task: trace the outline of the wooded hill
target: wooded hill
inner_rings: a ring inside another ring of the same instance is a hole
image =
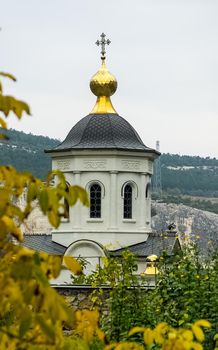
[[[202,158],[198,156],[184,156],[169,154],[162,154],[160,161],[163,190],[172,196],[187,195],[213,197],[218,197],[218,159],[212,158]],[[13,165],[18,169],[32,172],[36,176],[42,179],[44,179],[47,173],[51,168],[51,163],[50,156],[44,153],[44,149],[50,149],[56,146],[60,141],[47,137],[34,135],[10,129],[6,132],[10,140],[1,140],[0,145],[0,165]]]
[[[11,165],[17,168],[17,170],[24,171],[30,171],[33,175],[42,179],[46,177],[47,172],[51,169],[51,161],[50,156],[44,153],[44,149],[50,149],[56,146],[60,141],[47,137],[28,134],[15,130],[11,129],[9,130],[1,130],[1,132],[7,135],[9,139],[0,141],[0,165]]]
[[[168,154],[162,154],[160,161],[162,180],[162,184],[163,190],[167,191],[170,195],[180,195],[178,194],[197,196],[214,197],[218,197],[218,159],[214,158],[202,158],[198,156],[184,156]]]

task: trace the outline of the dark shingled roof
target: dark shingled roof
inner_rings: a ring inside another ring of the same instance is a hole
[[[146,257],[154,254],[159,256],[165,251],[169,255],[173,255],[176,249],[181,249],[180,244],[178,239],[175,234],[168,233],[170,234],[162,236],[155,234],[150,234],[146,241],[113,251],[109,251],[109,255],[114,256],[120,256],[125,249],[127,249],[137,256],[140,257]],[[52,241],[52,235],[38,234],[31,234],[29,235],[25,235],[22,244],[24,246],[36,250],[46,252],[53,255],[64,255],[67,248],[57,243]]]
[[[176,233],[170,233],[162,236],[155,234],[150,234],[147,240],[143,242],[129,246],[128,247],[119,249],[115,251],[110,251],[110,255],[115,256],[120,256],[125,249],[127,249],[134,254],[139,257],[146,257],[151,255],[155,255],[160,256],[164,251],[169,255],[173,255],[177,249],[181,250],[181,247],[178,239],[175,234]]]
[[[52,237],[51,235],[39,234],[27,234],[29,235],[24,235],[24,239],[22,243],[23,246],[39,251],[42,251],[48,253],[52,255],[64,255],[66,249],[67,248],[57,243],[52,241]]]
[[[122,117],[116,114],[110,114],[90,114],[80,120],[70,131],[65,140],[54,149],[44,151],[49,153],[52,152],[73,150],[75,149],[79,150],[84,149],[110,149],[123,150],[147,152],[152,152],[159,155],[159,152],[149,148],[143,144],[141,139],[133,127]]]

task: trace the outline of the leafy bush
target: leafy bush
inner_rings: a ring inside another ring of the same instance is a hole
[[[87,283],[96,288],[91,296],[94,308],[100,306],[103,302],[104,295],[102,285],[108,285],[110,288],[109,296],[107,300],[108,312],[103,314],[101,318],[101,325],[108,339],[116,342],[128,340],[128,331],[133,327],[139,327],[143,326],[151,328],[155,327],[160,323],[166,322],[172,327],[189,327],[191,323],[195,323],[198,319],[207,319],[211,324],[211,329],[206,331],[206,336],[205,349],[213,349],[213,337],[218,331],[218,253],[214,252],[206,258],[201,257],[196,246],[187,246],[179,253],[172,257],[165,255],[159,258],[158,267],[157,283],[155,289],[150,289],[146,287],[146,276],[136,276],[137,267],[136,259],[130,252],[126,251],[121,258],[105,258],[104,263],[104,267],[99,269],[89,276],[84,276],[74,277],[74,283],[79,279],[80,283]],[[136,340],[140,339],[137,335]]]

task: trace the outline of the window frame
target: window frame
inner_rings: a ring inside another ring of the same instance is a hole
[[[131,183],[127,183],[124,187],[123,192],[123,219],[126,220],[132,220],[133,216],[133,187]]]
[[[94,220],[98,220],[102,219],[102,188],[101,184],[97,181],[93,181],[89,186],[89,198],[90,202],[89,215],[89,219]],[[94,193],[95,195],[92,199],[91,194],[91,191],[93,186],[98,186],[98,190],[96,193],[96,189]],[[98,202],[96,203],[92,203],[92,200],[94,200]],[[92,206],[94,206],[95,208],[93,209],[93,215],[92,212]],[[96,207],[100,205],[100,209],[97,209]]]

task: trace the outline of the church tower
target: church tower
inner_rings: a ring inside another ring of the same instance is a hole
[[[52,241],[66,247],[66,255],[90,257],[102,256],[108,252],[113,252],[122,248],[144,242],[148,239],[151,229],[151,199],[150,195],[151,181],[154,160],[159,156],[159,152],[146,146],[132,126],[122,117],[116,111],[111,101],[111,97],[117,90],[117,80],[106,67],[105,46],[111,42],[105,38],[105,34],[102,32],[101,39],[95,43],[101,47],[101,64],[100,68],[90,81],[90,88],[97,100],[91,112],[72,127],[65,140],[54,149],[46,151],[52,156],[52,169],[59,169],[64,173],[69,184],[79,185],[86,189],[90,198],[90,208],[85,208],[79,202],[69,210],[58,229],[52,231]]]

